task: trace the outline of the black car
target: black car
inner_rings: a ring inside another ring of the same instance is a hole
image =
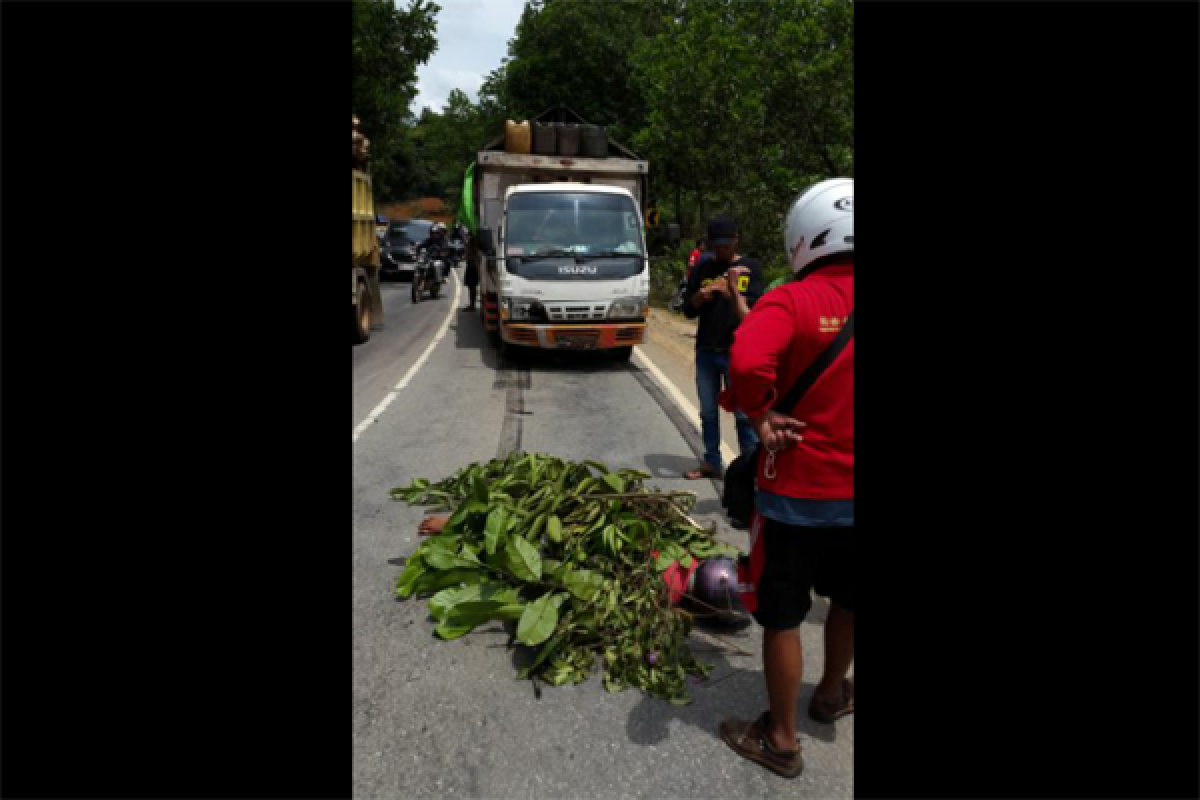
[[[386,237],[387,256],[381,260],[381,278],[403,278],[411,281],[416,259],[416,249],[419,244],[427,239],[433,224],[430,220],[396,220],[390,223]]]

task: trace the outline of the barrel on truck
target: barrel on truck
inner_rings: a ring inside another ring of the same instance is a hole
[[[649,266],[643,219],[649,164],[565,107],[547,111],[531,120],[536,142],[532,153],[507,152],[503,134],[479,151],[467,175],[463,198],[471,198],[475,252],[480,279],[480,310],[485,326],[502,349],[517,346],[557,349],[598,349],[615,351],[619,358],[629,358],[633,346],[644,340],[648,310]],[[539,125],[556,124],[559,138],[569,124],[568,152],[579,153],[579,133],[588,131],[589,156],[538,153],[536,138]]]

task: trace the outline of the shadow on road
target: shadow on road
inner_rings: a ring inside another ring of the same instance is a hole
[[[682,479],[685,472],[698,466],[695,456],[689,457],[661,454],[649,454],[644,457],[647,469],[655,478],[668,479]]]
[[[768,706],[765,682],[757,653],[753,658],[721,649],[709,650],[710,645],[703,635],[693,632],[690,638],[694,654],[713,668],[707,680],[689,685],[693,702],[687,706],[677,706],[643,693],[627,722],[627,731],[630,741],[643,746],[657,745],[669,739],[672,721],[692,726],[719,739],[718,725],[726,718],[756,719]],[[807,716],[807,708],[815,687],[814,683],[803,682],[796,708],[796,723],[802,746],[805,738],[832,744],[837,738],[836,726],[819,723]],[[697,625],[697,630],[729,635],[730,628]],[[747,647],[743,640],[738,644],[748,650],[758,650],[757,646]]]

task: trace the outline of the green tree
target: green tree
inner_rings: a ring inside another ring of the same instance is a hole
[[[715,210],[729,210],[740,222],[745,250],[773,262],[782,262],[781,231],[783,215],[799,188],[823,177],[853,174],[853,9],[849,0],[689,0],[664,31],[644,41],[634,56],[634,75],[650,111],[633,144],[639,153],[652,161],[654,173],[672,184],[680,217],[686,204],[696,231]]]
[[[665,28],[665,11],[680,5],[678,0],[528,0],[509,45],[506,72],[507,107],[512,116],[526,118],[558,104],[569,107],[591,123],[606,126],[614,139],[627,142],[643,123],[645,103],[634,79],[631,57],[642,38]]]
[[[422,193],[444,198],[449,208],[457,214],[464,169],[487,140],[495,136],[487,130],[479,107],[472,103],[464,91],[453,89],[441,113],[425,109],[413,133],[413,139],[420,155]]]
[[[436,49],[436,15],[441,7],[429,0],[411,0],[407,8],[400,8],[390,0],[353,0],[351,7],[353,51],[352,72],[352,96],[354,113],[361,119],[363,133],[371,140],[372,174],[377,196],[382,199],[393,199],[414,164],[414,151],[408,137],[411,104],[416,95],[416,71],[418,66],[427,62]]]

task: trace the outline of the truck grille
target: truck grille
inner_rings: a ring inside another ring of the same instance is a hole
[[[551,321],[576,321],[605,319],[606,305],[578,305],[552,304],[546,306],[548,316]]]

